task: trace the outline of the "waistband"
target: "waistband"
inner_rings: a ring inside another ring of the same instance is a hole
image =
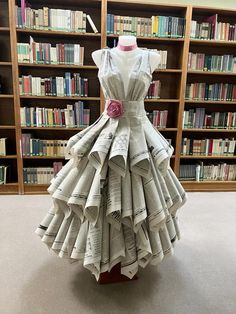
[[[105,105],[104,113],[108,114],[108,116],[112,117],[110,113],[111,113],[109,106],[112,106],[112,109],[117,110],[117,118],[121,117],[134,116],[146,116],[146,113],[144,105],[144,100],[118,100],[112,99],[114,100],[107,99]]]

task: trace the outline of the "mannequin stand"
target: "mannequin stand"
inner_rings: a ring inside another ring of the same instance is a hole
[[[100,284],[104,284],[115,283],[129,281],[137,280],[138,278],[136,275],[131,279],[125,276],[120,273],[120,264],[118,264],[114,266],[110,272],[105,272],[100,275],[98,282]]]

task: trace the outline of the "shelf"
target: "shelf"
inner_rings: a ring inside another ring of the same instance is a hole
[[[17,158],[17,155],[11,155],[1,156],[0,154],[0,159],[13,159]]]
[[[211,46],[212,44],[212,46],[216,45],[225,46],[236,46],[236,41],[232,41],[216,40],[208,40],[194,39],[190,39],[190,44],[207,45]]]
[[[218,100],[220,101],[214,100],[185,100],[185,103],[201,104],[231,104],[235,105],[236,103],[236,101],[228,101],[220,100],[222,101]]]
[[[190,70],[186,73],[190,74],[194,74],[207,75],[211,75],[226,76],[236,76],[236,72],[217,72],[209,71],[193,70],[195,71]]]
[[[161,103],[159,102],[166,103],[178,103],[179,101],[179,99],[164,99],[158,98],[160,99],[145,99],[144,102],[146,103],[150,102]]]
[[[162,131],[175,132],[179,129],[175,128],[155,128],[159,131]]]
[[[180,158],[183,159],[236,159],[236,156],[211,156],[197,155],[199,156],[193,155],[181,155]]]
[[[156,41],[173,42],[184,42],[184,38],[165,38],[157,37],[153,37],[149,36],[151,37],[136,36],[137,40],[144,41]],[[115,38],[120,36],[117,34],[107,34],[107,38]]]
[[[18,66],[24,67],[41,68],[56,68],[54,69],[62,68],[66,68],[66,69],[70,68],[81,69],[98,70],[99,69],[95,66],[91,65],[82,65],[64,64],[41,64],[23,63],[18,63]],[[1,66],[1,62],[0,64]]]
[[[11,125],[0,125],[0,129],[15,129],[16,127],[17,126]]]
[[[73,96],[20,96],[21,99],[50,99],[48,100],[53,99],[57,99],[74,100],[87,100],[96,101],[100,101],[100,97],[89,97]]]
[[[26,159],[65,159],[65,156],[24,156],[21,158]]]
[[[9,183],[5,184],[1,184],[0,187],[0,194],[18,194],[18,183]]]
[[[17,33],[33,34],[44,35],[51,35],[56,36],[60,35],[65,36],[85,37],[95,37],[100,38],[102,34],[98,33],[82,33],[76,32],[62,31],[48,30],[44,30],[28,29],[26,28],[22,29],[18,28],[16,29]]]
[[[0,62],[0,66],[12,66],[12,62]]]
[[[155,73],[182,73],[182,70],[180,69],[158,69],[153,72]]]
[[[74,128],[70,127],[72,128],[67,127],[69,128],[63,127],[21,127],[22,130],[38,130],[43,131],[54,130],[59,131],[57,130],[62,131],[69,131],[73,130],[74,132],[74,130],[79,131],[83,130],[84,128]]]
[[[48,194],[47,188],[49,187],[49,184],[24,184],[24,193],[27,194]]]
[[[236,191],[236,181],[202,181],[198,182],[194,181],[181,181],[181,185],[182,184],[184,189],[188,192],[209,192],[209,191],[213,192],[220,191]]]
[[[14,97],[13,94],[0,94],[0,98],[13,98]]]
[[[226,132],[230,132],[228,133],[235,132],[236,132],[236,129],[220,129],[214,128],[216,129],[211,129],[205,128],[207,129],[190,128],[183,128],[182,131],[185,132],[224,132],[222,133]]]
[[[0,27],[0,32],[10,32],[10,28],[8,27]]]

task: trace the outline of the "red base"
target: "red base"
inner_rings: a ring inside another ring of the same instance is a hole
[[[104,284],[115,283],[120,282],[137,280],[139,278],[135,275],[132,279],[130,279],[120,273],[121,268],[119,263],[112,268],[110,272],[107,272],[101,273],[98,281],[99,284]]]

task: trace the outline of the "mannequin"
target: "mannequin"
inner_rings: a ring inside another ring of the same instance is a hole
[[[125,94],[127,91],[129,78],[129,74],[132,70],[132,69],[139,57],[143,49],[137,47],[137,41],[135,36],[120,35],[118,39],[118,46],[114,48],[110,51],[116,56],[117,62],[117,66],[119,67],[121,75],[122,76],[125,88]],[[158,66],[160,62],[160,55],[154,51],[150,51],[150,62],[151,72],[153,72]],[[98,49],[92,53],[92,57],[94,61],[98,68],[100,67],[102,54],[102,49]]]

